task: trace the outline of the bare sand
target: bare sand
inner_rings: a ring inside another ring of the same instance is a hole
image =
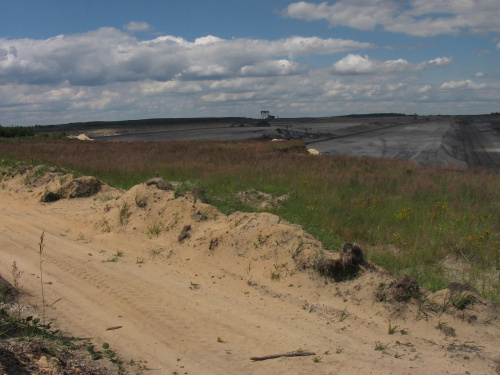
[[[90,338],[98,345],[105,341],[125,360],[145,361],[152,374],[408,374],[500,374],[500,346],[499,312],[494,305],[479,298],[464,310],[435,313],[412,300],[406,303],[379,302],[373,297],[382,282],[389,286],[391,279],[384,271],[366,268],[356,279],[339,283],[321,276],[312,269],[300,269],[295,261],[302,254],[316,254],[324,251],[320,243],[300,228],[269,214],[236,213],[227,216],[189,196],[175,198],[174,193],[143,184],[124,192],[106,187],[98,195],[88,198],[64,199],[51,203],[41,203],[40,198],[46,189],[56,189],[62,178],[54,172],[43,177],[27,180],[22,175],[4,181],[0,195],[0,274],[9,280],[11,267],[14,260],[22,271],[23,302],[34,306],[35,312],[42,314],[38,244],[41,233],[45,232],[43,271],[47,318],[57,327],[71,335]],[[315,352],[315,356],[290,358],[284,357],[257,362],[249,358],[298,350]],[[447,290],[428,295],[427,301],[442,304],[448,294]],[[179,235],[186,225],[191,225],[188,237],[179,242]],[[125,202],[129,215],[118,219]],[[137,207],[137,198],[147,201],[146,207]],[[153,232],[156,225],[163,229],[157,238]],[[397,327],[390,335],[389,326]]]

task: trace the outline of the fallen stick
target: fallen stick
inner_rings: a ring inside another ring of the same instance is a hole
[[[106,329],[107,331],[112,330],[114,330],[122,328],[122,326],[112,326],[114,327],[110,327]]]
[[[311,356],[316,354],[312,352],[294,351],[296,352],[291,352],[280,354],[271,355],[260,357],[251,357],[250,359],[253,361],[261,361],[265,360],[278,358],[283,357],[292,357],[307,356]]]

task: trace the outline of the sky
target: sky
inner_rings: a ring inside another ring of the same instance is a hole
[[[240,116],[259,119],[262,109],[280,117],[308,117],[335,116],[357,113],[394,112],[412,114],[480,114],[500,111],[500,0],[348,0],[326,1],[242,0],[3,0],[0,4],[0,124],[4,126],[57,124],[84,121],[159,118]]]

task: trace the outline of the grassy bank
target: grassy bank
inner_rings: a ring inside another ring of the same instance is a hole
[[[83,174],[93,175],[114,186],[128,188],[158,174],[165,179],[196,182],[205,188],[207,201],[226,213],[236,210],[252,210],[237,201],[234,193],[253,188],[278,195],[289,194],[290,198],[286,204],[271,211],[294,223],[298,223],[324,243],[327,248],[337,250],[343,242],[356,242],[368,251],[368,258],[397,275],[407,273],[417,278],[426,287],[435,290],[446,286],[449,281],[469,281],[485,296],[500,303],[500,288],[497,271],[500,266],[500,178],[498,172],[483,170],[456,170],[434,167],[420,167],[409,161],[341,156],[333,158],[309,156],[301,142],[264,143],[260,142],[115,142],[32,141],[0,143],[0,155],[5,160],[23,159],[38,163],[59,164]]]

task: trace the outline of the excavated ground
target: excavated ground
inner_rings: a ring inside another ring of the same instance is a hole
[[[300,227],[268,213],[235,213],[227,216],[190,195],[176,197],[171,184],[141,184],[125,192],[101,184],[96,195],[84,198],[70,198],[69,186],[79,185],[61,171],[53,171],[35,178],[32,169],[23,174],[5,177],[0,192],[0,251],[0,274],[8,280],[14,261],[22,272],[22,302],[37,314],[42,314],[38,243],[44,230],[43,273],[47,318],[68,335],[90,338],[97,348],[105,342],[126,361],[138,362],[159,374],[427,374],[499,373],[499,313],[497,307],[460,285],[435,293],[422,292],[411,278],[394,280],[383,271],[359,258],[348,244],[340,253],[327,253],[320,243]],[[294,351],[314,352],[314,356],[282,357],[254,362],[249,358]],[[41,202],[47,191],[62,192],[61,199],[48,203]],[[351,274],[336,283],[337,272],[354,265]]]

